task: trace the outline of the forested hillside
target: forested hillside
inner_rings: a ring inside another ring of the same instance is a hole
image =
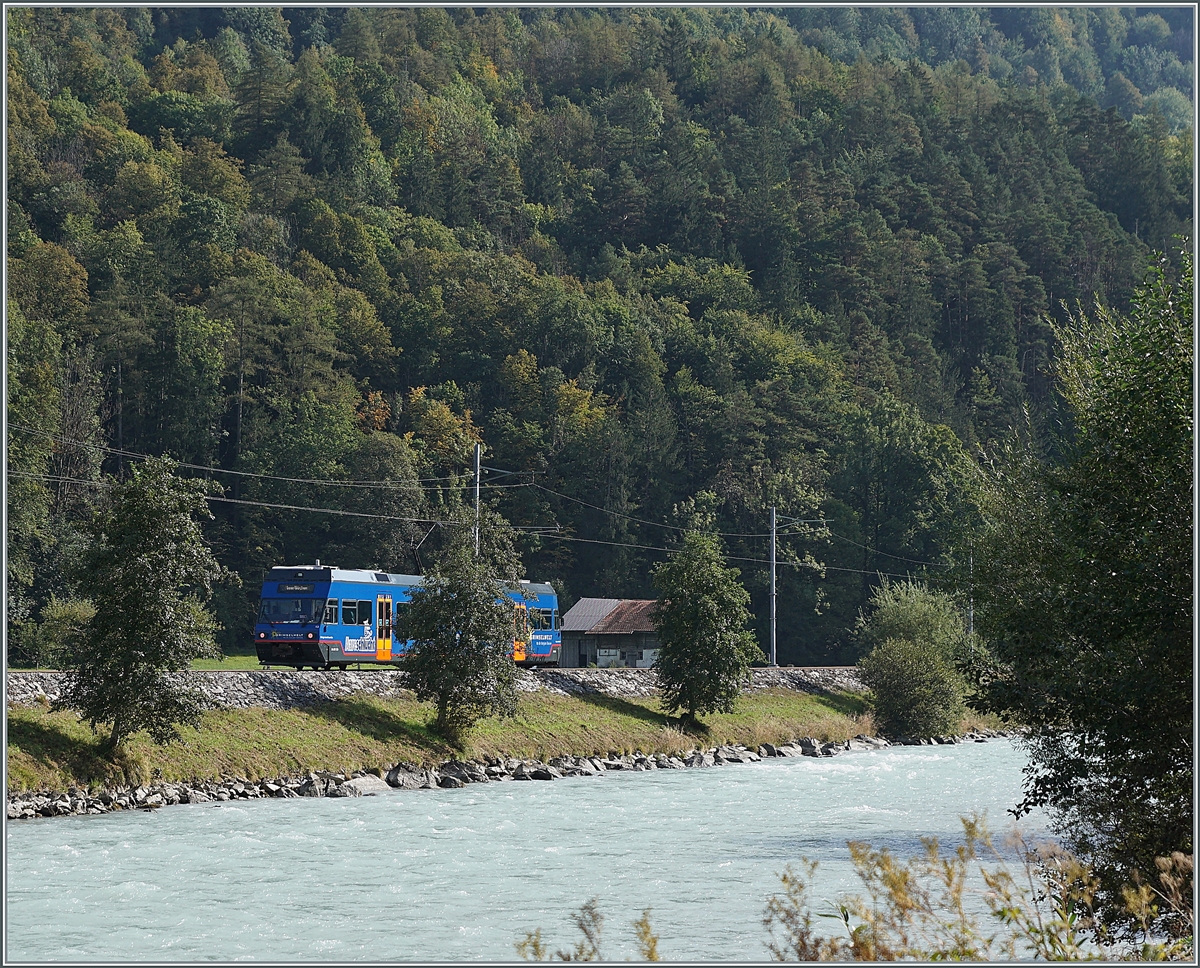
[[[853,621],[881,575],[939,574],[965,528],[964,464],[1030,412],[1036,425],[1055,422],[1051,319],[1078,302],[1125,308],[1152,255],[1192,232],[1192,13],[1188,8],[729,9],[139,8],[8,9],[8,623],[16,649],[38,639],[38,623],[71,599],[85,528],[105,481],[144,455],[167,454],[222,486],[209,536],[220,559],[246,582],[221,597],[226,648],[243,644],[264,568],[313,560],[418,573],[432,548],[462,532],[440,526],[468,500],[473,446],[482,441],[487,465],[483,495],[524,531],[527,576],[557,582],[566,596],[650,596],[649,573],[697,508],[713,511],[765,630],[768,507],[793,520],[780,542],[780,661],[818,664],[853,658]]]

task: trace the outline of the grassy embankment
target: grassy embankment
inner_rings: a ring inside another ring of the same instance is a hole
[[[389,766],[402,759],[429,766],[454,756],[473,760],[496,755],[544,759],[562,754],[605,754],[611,751],[674,752],[729,743],[783,742],[802,735],[837,741],[872,730],[863,700],[854,694],[814,695],[778,690],[744,694],[733,713],[708,716],[704,733],[684,733],[677,718],[665,717],[654,700],[622,699],[600,696],[569,697],[546,692],[523,694],[515,718],[482,720],[456,749],[429,729],[433,708],[408,697],[390,700],[363,694],[338,702],[300,710],[226,709],[207,711],[199,729],[183,728],[181,741],[158,748],[143,733],[133,737],[115,764],[100,754],[100,740],[73,713],[14,707],[8,711],[8,791],[146,783],[153,779],[196,780],[233,776],[255,779],[316,769],[347,770]]]

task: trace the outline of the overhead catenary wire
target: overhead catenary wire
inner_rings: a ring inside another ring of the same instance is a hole
[[[689,528],[651,521],[589,503],[554,490],[536,482],[530,482],[530,486],[567,500],[612,516],[677,532],[687,533],[698,529]],[[944,563],[920,560],[876,550],[861,544],[834,532],[826,526],[822,528],[831,536],[861,548],[875,554],[894,559],[932,567],[950,567]],[[771,531],[760,533],[711,532],[723,537],[742,538],[770,538]],[[776,532],[777,537],[806,536],[810,532],[806,529],[790,531],[781,529]],[[827,519],[820,519],[823,523]]]
[[[533,487],[574,503],[593,509],[612,516],[626,519],[634,522],[677,532],[687,533],[698,529],[651,521],[596,505],[554,490],[536,482],[530,482]],[[724,537],[751,538],[763,538],[769,536],[770,532],[756,533],[708,532]],[[803,530],[796,532],[788,532],[788,534],[804,534]]]
[[[585,538],[558,533],[545,535],[556,540],[656,551],[667,554],[678,554],[682,549]],[[877,570],[849,568],[819,564],[811,564],[800,561],[783,560],[777,563],[782,566],[849,573],[878,575],[906,580],[912,575],[906,574],[881,572]],[[769,565],[769,560],[736,556],[726,556],[724,560],[763,565]],[[933,582],[942,580],[930,578]]]
[[[414,479],[410,482],[376,481],[344,481],[290,477],[258,473],[177,461],[177,466],[186,469],[280,482],[366,489],[431,491],[442,490],[439,486],[423,487],[422,483],[441,483],[464,484],[469,474]],[[481,488],[492,490],[532,487],[560,498],[605,514],[649,526],[686,534],[697,529],[651,521],[590,503],[563,493],[532,480],[509,484],[480,483]],[[420,523],[440,523],[430,519],[368,513],[211,496],[212,500],[284,510],[295,510]],[[8,428],[62,442],[91,448],[108,453],[139,460],[153,459],[151,455],[81,440],[11,423]],[[830,536],[876,555],[927,567],[950,568],[950,564],[912,558],[872,548],[829,529],[826,524],[823,530]],[[710,532],[726,538],[768,538],[771,533]],[[514,471],[480,465],[482,470],[503,475],[536,475],[535,471]],[[776,537],[794,537],[809,534],[807,530],[790,531],[778,530]],[[826,565],[826,569],[860,573],[889,574],[862,569],[849,569]],[[89,485],[94,482],[61,478],[42,477],[46,480]],[[32,477],[38,476],[9,470],[10,475]],[[751,561],[769,564],[755,559],[727,557],[731,560]],[[655,550],[649,546],[627,545]]]
[[[230,504],[263,507],[269,509],[331,514],[381,520],[454,527],[470,527],[466,522],[381,514],[230,498],[216,495],[205,495],[207,500]],[[561,533],[558,525],[509,525],[515,530],[557,540],[676,554],[682,549],[625,542],[618,542],[585,538]],[[800,567],[809,569],[859,574],[873,574],[903,579],[911,575],[883,572],[876,570],[847,568],[838,566],[809,564],[804,562],[784,560],[777,563],[781,566]],[[111,481],[98,480],[91,481],[60,476],[36,474],[9,469],[9,475],[46,481],[97,487],[111,487]],[[726,560],[768,566],[768,560],[739,556],[725,556]]]
[[[438,526],[466,527],[465,522],[457,521],[372,513],[333,508],[317,507],[240,499],[211,494],[204,495],[207,500],[224,503],[261,507],[271,509],[310,512],[433,525]],[[9,470],[9,475],[58,483],[66,483],[97,487],[110,487],[112,482],[105,480],[92,481],[68,477]],[[556,530],[559,525],[510,525],[515,531],[544,532]]]

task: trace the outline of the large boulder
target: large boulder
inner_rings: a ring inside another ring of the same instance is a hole
[[[444,776],[453,776],[464,783],[487,782],[489,778],[485,768],[477,763],[452,760],[441,764],[438,771]]]
[[[427,789],[434,785],[430,780],[428,772],[410,763],[399,763],[387,773],[385,781],[388,786],[401,789]]]
[[[384,780],[376,776],[368,774],[363,776],[353,778],[346,781],[338,787],[338,791],[350,787],[358,790],[360,795],[372,795],[384,792],[388,792],[391,788]]]

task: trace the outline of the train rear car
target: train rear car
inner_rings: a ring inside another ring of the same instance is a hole
[[[559,628],[558,602],[556,592],[550,584],[522,581],[519,588],[513,587],[508,589],[510,597],[524,602],[527,613],[528,635],[525,642],[515,641],[513,657],[517,664],[525,666],[559,666],[561,651],[561,632]]]

